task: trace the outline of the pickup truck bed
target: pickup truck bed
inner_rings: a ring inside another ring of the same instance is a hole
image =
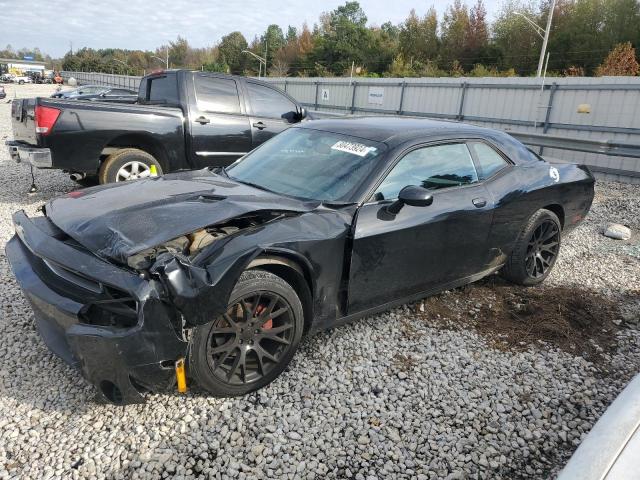
[[[74,179],[97,175],[101,184],[125,178],[122,169],[137,164],[143,173],[150,174],[154,169],[161,173],[212,166],[226,166],[269,138],[304,118],[307,113],[293,99],[273,86],[257,80],[213,73],[177,70],[152,74],[142,79],[137,103],[89,102],[49,98],[15,99],[12,105],[12,120],[14,140],[7,143],[13,158],[41,168],[61,169],[72,173]]]

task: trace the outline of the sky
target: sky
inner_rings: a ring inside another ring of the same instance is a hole
[[[343,4],[345,0],[304,1],[300,0],[247,0],[241,1],[225,0],[105,0],[0,0],[0,49],[9,43],[14,49],[37,47],[54,58],[63,56],[69,50],[71,41],[75,50],[82,47],[101,48],[113,47],[118,48],[151,50],[180,36],[186,38],[193,47],[213,46],[223,36],[235,30],[241,31],[249,41],[263,32],[269,24],[279,24],[285,32],[288,25],[299,27],[306,21],[311,28],[322,12],[330,11]],[[450,0],[359,0],[371,24],[380,25],[387,21],[397,24],[404,20],[413,7],[420,16],[433,4],[440,18]],[[490,20],[499,8],[500,0],[483,0]],[[468,0],[469,5],[476,0]]]

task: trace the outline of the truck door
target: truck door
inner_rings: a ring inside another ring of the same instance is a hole
[[[189,113],[188,117],[190,136],[190,152],[192,163],[195,167],[220,166],[226,166],[252,149],[252,139],[249,118],[246,114],[245,108],[239,97],[237,81],[233,78],[217,76],[213,74],[203,73],[194,73],[193,78],[193,86],[189,90]]]
[[[249,102],[252,139],[252,146],[254,148],[275,135],[286,129],[293,124],[299,121],[299,117],[297,113],[298,107],[291,99],[275,88],[256,82],[248,80],[246,83],[247,93]]]

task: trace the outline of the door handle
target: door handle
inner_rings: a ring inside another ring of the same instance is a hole
[[[262,122],[257,122],[252,124],[253,126],[254,127],[260,129],[258,130],[262,130],[266,128],[268,126]]]
[[[487,202],[488,201],[484,198],[476,198],[472,200],[473,205],[478,208],[482,208],[482,207],[486,206]]]
[[[210,119],[203,116],[199,116],[195,121],[198,123],[202,124],[202,125],[210,123]]]

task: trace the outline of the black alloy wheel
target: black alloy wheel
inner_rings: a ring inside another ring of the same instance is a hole
[[[560,241],[560,231],[556,222],[550,219],[548,219],[538,225],[530,239],[528,245],[525,263],[525,267],[528,274],[531,278],[536,279],[543,277],[553,265],[559,251]]]
[[[560,253],[562,232],[562,225],[557,215],[552,211],[545,209],[539,209],[529,219],[515,241],[513,248],[499,274],[509,281],[520,285],[529,286],[540,284],[550,273]]]
[[[211,370],[218,379],[231,385],[241,385],[254,382],[264,377],[279,363],[291,344],[295,326],[291,306],[279,295],[272,292],[260,291],[245,296],[232,305],[210,330],[207,345],[207,356]]]
[[[275,379],[287,366],[293,357],[303,334],[304,324],[304,313],[301,301],[292,286],[279,276],[266,271],[256,269],[243,272],[231,294],[227,310],[209,323],[195,328],[192,335],[188,369],[190,377],[201,387],[216,396],[232,396],[243,395],[263,387]]]

